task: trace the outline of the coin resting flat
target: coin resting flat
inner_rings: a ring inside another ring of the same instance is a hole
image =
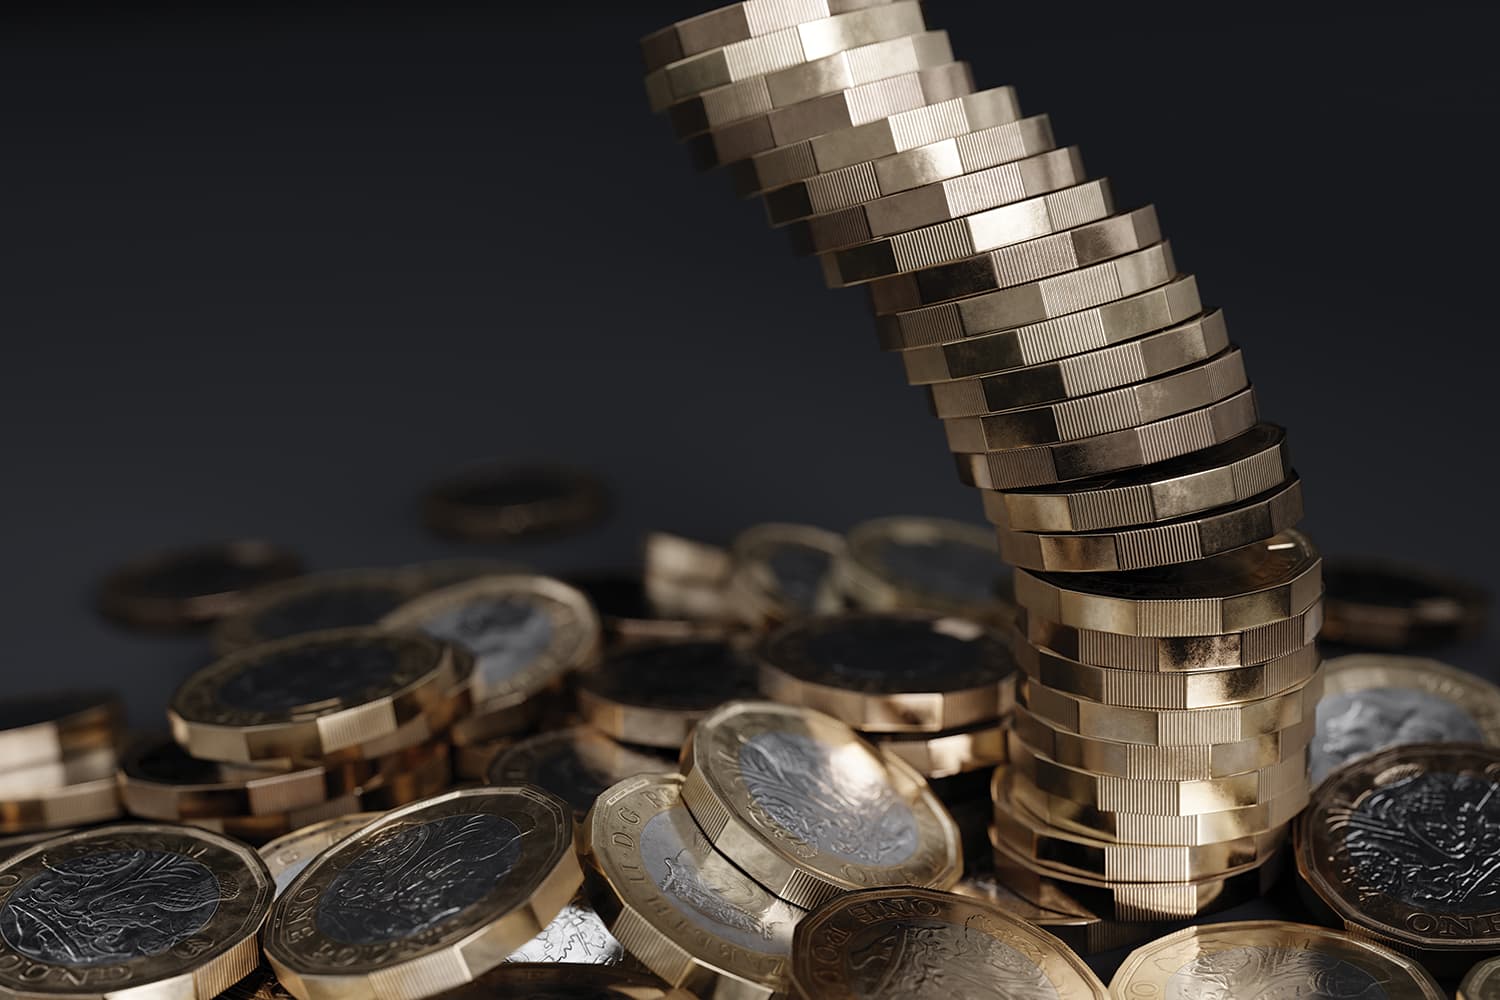
[[[860,523],[849,531],[846,553],[835,563],[834,574],[841,590],[855,606],[869,611],[920,610],[949,613],[984,622],[1008,621],[1012,611],[1010,572],[997,560],[998,547],[993,534],[978,526],[939,518],[887,517]]]
[[[248,593],[241,608],[215,625],[211,638],[217,651],[225,654],[262,643],[322,630],[373,625],[386,614],[422,591],[422,580],[398,569],[363,569],[316,573],[262,586]]]
[[[489,783],[499,785],[527,783],[538,786],[562,798],[581,816],[592,806],[598,794],[622,779],[638,774],[671,772],[675,765],[671,759],[624,746],[589,726],[580,726],[533,735],[501,750],[491,762],[488,773]]]
[[[579,674],[575,686],[579,710],[585,720],[608,736],[632,744],[678,751],[701,716],[725,702],[757,695],[755,667],[739,649],[727,642],[689,642],[653,645],[628,650],[607,659],[595,669]]]
[[[845,541],[842,535],[819,528],[793,524],[771,523],[753,526],[738,535],[730,547],[734,566],[728,584],[730,603],[742,620],[757,627],[807,615],[834,612],[841,606],[832,574],[835,562],[845,553]]]
[[[564,466],[486,464],[465,469],[431,486],[424,500],[428,526],[443,536],[470,541],[504,541],[535,536],[558,535],[587,528],[602,519],[609,510],[609,494],[601,480],[589,473]]]
[[[301,574],[302,560],[296,553],[267,541],[238,540],[216,544],[176,549],[133,560],[112,572],[101,584],[99,598],[102,613],[125,626],[152,629],[178,629],[200,626],[233,614],[245,604],[249,590]]]

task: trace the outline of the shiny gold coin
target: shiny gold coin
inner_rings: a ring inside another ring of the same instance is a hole
[[[1463,641],[1483,632],[1492,596],[1481,588],[1465,581],[1434,574],[1421,568],[1371,560],[1339,560],[1325,568],[1327,614],[1325,639],[1357,646],[1399,649]]]
[[[1267,541],[1192,564],[1128,572],[1060,575],[1022,571],[1016,572],[1016,601],[1030,613],[1064,625],[1136,636],[1180,636],[1235,632],[1271,624],[1305,612],[1321,595],[1321,557],[1307,536],[1289,530]]]
[[[937,518],[915,517],[887,517],[864,522],[850,530],[845,557],[835,562],[834,577],[840,589],[854,606],[869,611],[917,610],[955,615],[990,624],[1006,624],[1014,617],[1009,569],[999,560],[997,543],[992,533],[972,524]]]
[[[611,502],[606,484],[589,472],[564,466],[486,463],[468,467],[432,485],[423,500],[427,526],[442,536],[464,541],[497,542],[521,538],[555,536],[579,532],[595,525],[607,515]]]
[[[1317,733],[1313,745],[1312,775],[1315,782],[1345,763],[1386,747],[1409,743],[1470,742],[1500,745],[1500,688],[1477,676],[1434,660],[1391,655],[1368,654],[1339,657],[1326,663],[1324,696],[1317,709]]]
[[[624,746],[590,726],[577,726],[535,735],[519,741],[499,753],[491,763],[487,778],[491,784],[502,785],[526,783],[543,788],[567,802],[580,817],[587,812],[599,794],[612,785],[634,775],[674,772],[676,764],[674,758]]]
[[[223,543],[175,549],[133,560],[112,571],[101,584],[98,601],[101,612],[115,622],[133,628],[175,630],[204,625],[235,613],[243,606],[249,589],[296,576],[302,572],[302,558],[288,549],[260,540],[238,540]]]
[[[1457,1000],[1500,1000],[1500,955],[1477,964],[1464,978],[1457,991]]]
[[[390,812],[318,855],[276,900],[263,937],[266,954],[280,981],[301,1000],[382,996],[415,999],[470,983],[544,928],[574,896],[583,879],[573,848],[573,823],[565,802],[537,789],[523,786],[455,791]],[[391,877],[396,870],[426,874],[414,882]]]
[[[611,738],[636,745],[678,751],[699,719],[722,703],[758,695],[755,666],[743,652],[731,644],[722,642],[690,642],[637,647],[614,655],[594,669],[580,673],[574,682],[579,712],[585,721]]]
[[[841,601],[833,576],[834,563],[845,554],[846,545],[843,536],[820,528],[793,524],[774,523],[757,525],[738,534],[731,547],[734,569],[728,584],[729,601],[740,619],[757,628],[809,615],[831,613],[840,609]]]
[[[473,715],[456,724],[452,738],[459,744],[490,740],[522,731],[537,719],[542,694],[558,688],[567,674],[595,662],[602,646],[602,627],[597,614],[584,594],[556,579],[535,575],[483,577],[428,593],[396,609],[380,621],[383,628],[420,631],[469,652],[475,664],[466,682],[474,705]]]
[[[393,735],[404,723],[451,711],[451,692],[472,669],[469,656],[425,635],[387,633],[376,629],[354,628],[321,632],[264,644],[228,656],[190,676],[175,692],[168,711],[173,737],[195,757],[232,763],[284,758],[318,758]]]
[[[851,614],[807,619],[785,626],[765,639],[758,648],[761,690],[772,699],[825,712],[864,733],[934,733],[979,724],[993,725],[1010,707],[1015,663],[1002,636],[969,620],[914,614]]]
[[[966,996],[1042,996],[1107,1000],[1109,993],[1080,958],[1048,932],[982,900],[950,893],[903,887],[854,891],[824,905],[800,923],[794,936],[792,974],[797,996],[813,1000],[877,999],[936,1000]]]
[[[1110,985],[1113,996],[1137,998],[1195,995],[1200,991],[1236,997],[1295,995],[1326,997],[1378,996],[1390,1000],[1441,1000],[1446,995],[1419,964],[1387,949],[1327,928],[1273,921],[1246,921],[1187,928],[1135,949],[1120,967]]]
[[[136,824],[104,827],[53,839],[10,859],[0,870],[0,996],[19,998],[57,997],[82,998],[128,997],[210,1000],[251,972],[258,962],[257,934],[272,904],[272,883],[265,866],[252,849],[218,836],[177,826]]]
[[[666,982],[706,996],[772,997],[785,988],[793,927],[805,912],[769,893],[714,850],[681,801],[682,779],[675,774],[629,778],[603,792],[585,822],[580,848],[597,879],[591,880],[595,904],[611,931],[629,941],[632,954]]]
[[[751,38],[758,37],[803,23],[867,8],[883,6],[892,0],[797,0],[791,3],[762,0],[733,3],[675,23],[645,36],[640,43],[647,70],[654,70],[693,55],[724,47]]]
[[[929,780],[946,778],[989,769],[1006,760],[1006,724],[993,720],[946,732],[891,735],[873,738],[875,745],[884,752],[897,756]]]
[[[99,823],[116,818],[121,814],[121,807],[112,762],[106,759],[102,766],[93,763],[71,783],[51,787],[8,790],[0,800],[0,834],[17,834],[38,831],[60,831],[70,827]]]
[[[721,707],[700,722],[682,756],[685,781],[681,797],[715,848],[761,885],[798,906],[813,906],[860,885],[897,884],[951,886],[960,875],[962,862],[957,829],[922,777],[896,756],[876,750],[843,723],[814,711],[763,702],[737,702]]]
[[[215,650],[225,654],[255,645],[321,630],[375,625],[382,617],[426,588],[417,576],[399,569],[362,569],[316,573],[258,587],[247,593],[240,610],[217,623],[211,635]]]
[[[117,695],[101,692],[61,692],[49,694],[24,695],[0,699],[0,764],[7,772],[60,762],[68,758],[101,750],[112,752],[123,735],[124,711]]]
[[[275,885],[275,893],[278,897],[304,869],[323,851],[346,838],[381,815],[377,812],[360,812],[321,821],[274,839],[259,848],[258,853],[266,864]]]

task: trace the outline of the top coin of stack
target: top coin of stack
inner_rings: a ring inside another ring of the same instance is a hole
[[[1291,531],[1302,515],[1301,488],[1281,428],[1260,421],[1242,353],[1231,343],[1222,313],[1202,304],[1193,276],[1179,272],[1150,205],[1118,211],[1105,181],[1087,179],[1077,149],[1058,146],[1045,116],[1024,117],[1009,87],[941,96],[921,60],[950,52],[906,4],[748,4],[720,9],[652,36],[645,43],[650,101],[730,172],[740,194],[763,194],[773,225],[790,226],[795,246],[818,255],[831,287],[868,286],[882,348],[896,353],[943,423],[962,480],[980,490],[1003,557],[1018,567],[1020,685],[1012,764],[997,782],[995,846],[1021,883],[1054,900],[1057,880],[1098,906],[1100,918],[1143,919],[1189,916],[1259,888],[1291,817],[1308,798],[1306,753],[1320,676],[1314,641],[1321,619],[1319,558],[1308,539]],[[920,106],[864,102],[874,81],[916,74],[905,95],[923,94]],[[814,77],[827,86],[814,92],[797,85]]]

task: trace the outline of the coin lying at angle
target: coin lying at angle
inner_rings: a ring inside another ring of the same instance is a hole
[[[566,575],[564,582],[583,593],[599,614],[603,631],[603,645],[606,652],[644,643],[721,639],[728,638],[740,629],[735,623],[658,618],[650,602],[642,576],[638,571],[620,570],[596,570]]]
[[[1500,745],[1500,688],[1482,678],[1434,660],[1391,655],[1366,654],[1340,657],[1326,663],[1324,696],[1317,709],[1317,730],[1313,745],[1312,776],[1315,783],[1349,761],[1387,747],[1410,743],[1471,742]]]
[[[986,517],[1004,532],[1068,533],[1097,532],[1176,520],[1241,503],[1284,484],[1294,477],[1284,429],[1264,422],[1228,442],[1160,465],[1100,479],[1069,483],[1065,488],[1041,487],[1003,492],[983,491]]]
[[[650,71],[693,55],[816,20],[847,12],[886,5],[892,0],[801,0],[793,4],[767,3],[762,0],[749,0],[727,5],[675,23],[643,37],[640,43],[646,69]]]
[[[785,989],[792,930],[805,911],[773,896],[714,849],[682,803],[682,778],[670,774],[628,778],[603,792],[585,822],[579,845],[587,865],[597,877],[590,882],[595,905],[610,930],[629,939],[634,956],[669,984],[706,996],[771,997]]]
[[[103,827],[53,839],[10,859],[0,870],[0,995],[15,997],[61,996],[94,997],[150,996],[210,1000],[226,987],[250,974],[260,959],[256,936],[271,906],[274,889],[264,864],[251,848],[210,833],[168,825],[136,824]]]
[[[535,998],[539,1000],[696,1000],[685,991],[667,989],[655,976],[617,968],[559,963],[507,963],[477,978],[474,983],[443,994],[444,1000],[508,1000],[512,998]]]
[[[812,1000],[838,1000],[875,997],[932,1000],[957,997],[1035,996],[1107,999],[1108,993],[1083,960],[1047,931],[977,898],[908,887],[872,889],[849,893],[824,905],[800,923],[794,936],[792,974],[797,995]]]
[[[969,620],[914,614],[858,614],[810,618],[789,624],[766,638],[757,649],[761,690],[776,701],[817,709],[865,733],[934,733],[997,720],[1010,706],[1015,663],[1001,635]]]
[[[923,778],[900,759],[870,746],[843,722],[807,709],[762,702],[734,702],[717,709],[698,724],[681,760],[685,778],[681,797],[714,846],[754,880],[790,903],[811,907],[862,884],[951,886],[962,872],[958,830]]]
[[[626,953],[588,901],[586,894],[581,891],[538,935],[518,948],[506,959],[506,963],[556,963],[574,966],[594,966],[617,965],[626,960]]]
[[[863,522],[849,531],[845,557],[836,561],[834,573],[840,589],[854,606],[870,611],[921,610],[958,615],[987,623],[1008,622],[1014,614],[1009,570],[1000,562],[994,534],[977,526],[939,518],[889,517]]]
[[[430,637],[413,633],[390,633],[369,627],[330,630],[273,642],[234,653],[191,675],[176,691],[167,710],[173,737],[195,757],[228,762],[324,757],[340,752],[357,753],[360,746],[394,734],[402,725],[429,716],[444,716],[452,713],[452,692],[472,668],[468,654]]]
[[[609,510],[609,490],[599,478],[585,471],[565,466],[491,463],[469,467],[429,487],[424,502],[427,525],[439,535],[465,541],[506,541],[531,537],[568,535],[588,529],[604,518]]]
[[[734,567],[733,558],[727,549],[665,532],[651,532],[645,539],[643,580],[650,605],[657,616],[669,619],[705,620],[723,620],[732,617],[728,587]]]
[[[883,751],[899,757],[929,780],[946,778],[992,768],[1006,759],[1005,723],[995,720],[937,733],[888,734],[874,738],[873,742]]]
[[[838,611],[841,602],[832,573],[835,561],[843,556],[846,546],[842,536],[820,528],[796,524],[768,523],[751,527],[737,535],[731,547],[734,568],[728,585],[729,599],[741,619],[759,627],[793,618]]]
[[[7,697],[0,701],[0,758],[10,770],[61,761],[71,756],[98,750],[113,750],[123,734],[124,709],[116,695],[102,692],[60,692]]]
[[[1377,996],[1386,1000],[1441,1000],[1446,994],[1418,963],[1385,947],[1327,928],[1275,921],[1245,921],[1185,928],[1134,950],[1121,965],[1110,984],[1112,995],[1120,997],[1173,997],[1206,995],[1242,997],[1293,995],[1348,998]]]
[[[248,593],[240,610],[217,623],[211,635],[216,651],[226,653],[271,641],[322,630],[373,625],[387,613],[418,594],[422,585],[416,576],[399,569],[368,569],[322,572],[262,586]]]
[[[182,629],[206,624],[235,613],[243,606],[248,590],[299,575],[302,570],[301,557],[286,548],[261,540],[237,540],[222,543],[175,549],[133,560],[112,571],[100,585],[99,608],[106,617],[128,627],[147,629]]]
[[[304,1000],[369,995],[416,998],[464,985],[494,966],[548,924],[572,900],[583,879],[573,847],[573,821],[565,802],[539,789],[522,786],[453,791],[388,813],[318,855],[276,900],[262,938],[267,958],[288,990]]]
[[[491,763],[488,778],[491,784],[533,784],[561,797],[580,815],[588,810],[602,791],[621,780],[640,774],[654,774],[673,771],[676,763],[672,758],[624,746],[589,725],[538,734],[519,741],[499,753]]]
[[[1297,864],[1302,880],[1352,933],[1380,941],[1423,961],[1431,972],[1458,977],[1480,957],[1500,950],[1500,888],[1494,877],[1500,852],[1500,748],[1480,744],[1430,743],[1392,747],[1348,763],[1324,779],[1296,830]]]
[[[757,696],[756,668],[743,653],[732,644],[723,642],[691,642],[645,646],[620,652],[593,669],[578,674],[575,685],[579,711],[585,721],[614,739],[638,745],[678,751],[698,720],[723,702]]]
[[[384,628],[420,631],[465,650],[473,656],[474,668],[467,681],[475,713],[455,726],[454,742],[464,743],[487,740],[523,731],[537,716],[539,696],[558,687],[568,673],[594,662],[602,644],[602,628],[597,614],[585,595],[560,581],[537,575],[512,575],[481,578],[428,593],[394,610],[380,621]]]
[[[274,839],[258,848],[258,853],[266,864],[274,883],[275,895],[280,896],[296,877],[323,851],[343,840],[381,815],[377,812],[360,812],[321,821]]]
[[[1458,989],[1457,1000],[1496,1000],[1500,995],[1500,955],[1479,963],[1465,976]]]
[[[112,750],[100,750],[65,758],[60,761],[0,773],[0,834],[19,834],[37,831],[60,831],[70,827],[102,822],[118,817],[121,811],[118,790],[115,786],[115,758]]]
[[[1434,574],[1424,569],[1380,561],[1343,559],[1331,563],[1325,570],[1326,602],[1325,639],[1350,645],[1397,649],[1463,641],[1482,632],[1492,597],[1481,588],[1461,580]]]

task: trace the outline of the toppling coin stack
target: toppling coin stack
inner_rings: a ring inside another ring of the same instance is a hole
[[[896,353],[943,423],[962,481],[980,490],[1003,555],[1017,571],[1016,657],[1021,667],[1010,765],[995,777],[995,859],[1037,906],[1064,897],[1105,921],[1152,921],[1189,917],[1263,890],[1291,820],[1308,800],[1307,753],[1319,689],[1320,556],[1293,527],[1302,515],[1300,481],[1290,466],[1284,430],[1259,421],[1253,388],[1219,311],[1203,307],[1193,277],[1178,272],[1151,206],[1117,213],[1106,181],[1086,179],[1077,149],[1057,146],[1046,116],[1023,116],[1010,87],[972,92],[945,33],[929,31],[914,1],[828,0],[789,4],[749,0],[676,24],[643,40],[649,98],[704,167],[726,167],[739,194],[763,196],[772,225],[789,227],[795,249],[818,255],[830,287],[867,286],[882,348]]]

